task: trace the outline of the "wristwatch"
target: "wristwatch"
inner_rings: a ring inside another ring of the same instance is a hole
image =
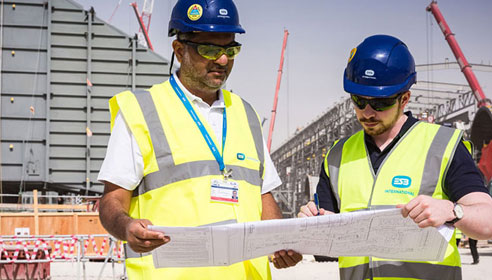
[[[454,212],[455,217],[453,220],[445,222],[448,224],[453,225],[461,219],[463,218],[464,213],[462,205],[459,204],[455,202],[454,205],[453,210],[453,214]]]

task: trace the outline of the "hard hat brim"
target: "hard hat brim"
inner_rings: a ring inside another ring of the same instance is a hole
[[[406,81],[400,84],[395,85],[381,86],[371,86],[355,83],[348,79],[344,73],[344,79],[343,83],[345,91],[351,94],[370,97],[390,97],[390,96],[408,91],[415,82],[416,84],[416,73],[414,73],[408,77]]]

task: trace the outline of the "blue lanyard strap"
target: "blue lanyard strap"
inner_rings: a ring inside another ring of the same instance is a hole
[[[199,129],[203,136],[211,151],[219,165],[220,171],[224,172],[225,168],[224,160],[223,159],[210,135],[203,124],[193,108],[191,104],[181,89],[178,85],[175,80],[174,75],[170,76],[170,83],[177,95],[179,99],[180,99]],[[222,150],[222,154],[224,153],[224,149],[226,138],[227,126],[226,115],[226,111],[225,107],[223,113]]]

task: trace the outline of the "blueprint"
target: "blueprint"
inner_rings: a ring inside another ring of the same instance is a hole
[[[221,266],[228,265],[245,260],[272,254],[277,251],[291,249],[302,254],[322,255],[335,257],[340,256],[371,256],[389,259],[397,259],[417,261],[441,261],[444,257],[448,242],[455,228],[446,226],[439,228],[430,227],[421,229],[411,219],[402,217],[400,209],[364,211],[302,218],[283,219],[231,224],[199,227],[172,227],[150,226],[150,229],[163,232],[171,238],[171,242],[152,251],[155,267],[178,267]]]

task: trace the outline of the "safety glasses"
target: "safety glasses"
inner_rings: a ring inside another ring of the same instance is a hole
[[[384,111],[394,106],[396,102],[396,101],[403,95],[399,94],[394,97],[384,98],[376,98],[370,99],[366,98],[356,95],[351,95],[352,102],[360,109],[363,110],[368,104],[376,111]]]
[[[239,53],[241,49],[241,44],[237,42],[234,42],[230,44],[225,46],[221,46],[212,44],[204,43],[206,44],[197,43],[186,40],[179,40],[179,41],[192,47],[203,57],[209,60],[216,60],[224,54],[231,60],[235,58]]]

